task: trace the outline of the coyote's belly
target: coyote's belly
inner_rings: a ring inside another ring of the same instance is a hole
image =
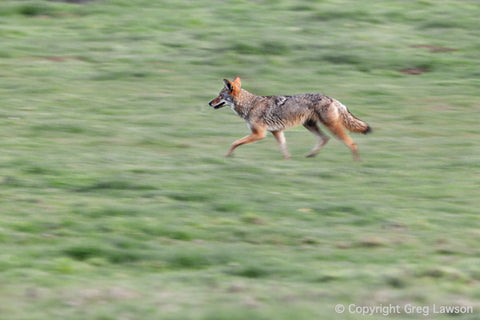
[[[304,106],[294,105],[289,104],[280,107],[278,106],[271,108],[267,109],[263,116],[263,120],[267,125],[267,130],[271,131],[275,131],[292,128],[302,124],[306,121],[314,116],[313,110]]]
[[[302,114],[294,114],[287,118],[283,118],[275,116],[273,117],[267,117],[263,119],[267,125],[267,131],[277,131],[292,128],[300,125],[307,121],[311,115],[304,113]]]

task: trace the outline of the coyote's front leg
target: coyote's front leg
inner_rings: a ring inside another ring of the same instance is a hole
[[[226,155],[228,157],[232,156],[235,149],[239,146],[245,144],[252,143],[265,138],[265,132],[266,130],[264,128],[260,129],[256,129],[252,128],[252,133],[249,135],[233,142],[229,150]]]
[[[290,158],[290,154],[288,151],[285,137],[283,131],[272,131],[272,133],[276,139],[279,144],[281,150],[285,160],[287,160]]]

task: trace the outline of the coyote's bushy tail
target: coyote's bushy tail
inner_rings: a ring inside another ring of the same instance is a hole
[[[368,124],[361,120],[357,118],[351,113],[350,112],[346,106],[337,101],[339,109],[343,124],[349,131],[354,132],[366,134],[372,132],[371,128]]]

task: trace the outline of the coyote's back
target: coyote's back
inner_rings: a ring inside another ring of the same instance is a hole
[[[337,100],[321,94],[307,94],[268,96],[257,96],[241,88],[241,79],[237,76],[234,81],[224,80],[224,87],[220,92],[218,97],[208,103],[217,110],[227,104],[231,106],[232,110],[245,120],[253,133],[234,142],[226,156],[231,156],[234,150],[240,145],[257,141],[264,138],[267,130],[271,132],[279,143],[283,154],[286,159],[290,158],[287,148],[283,130],[300,125],[302,125],[318,137],[318,143],[307,156],[315,156],[323,145],[327,143],[329,139],[318,127],[319,122],[325,125],[331,132],[345,143],[352,150],[355,160],[359,160],[357,146],[345,132],[344,127],[352,132],[367,133],[371,132],[370,126],[366,123],[352,115],[348,109]]]

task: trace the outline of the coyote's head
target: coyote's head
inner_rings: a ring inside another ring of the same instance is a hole
[[[233,82],[224,78],[224,86],[217,97],[208,103],[215,109],[218,109],[228,104],[232,107],[234,103],[233,99],[237,96],[241,89],[241,79],[237,75]]]

